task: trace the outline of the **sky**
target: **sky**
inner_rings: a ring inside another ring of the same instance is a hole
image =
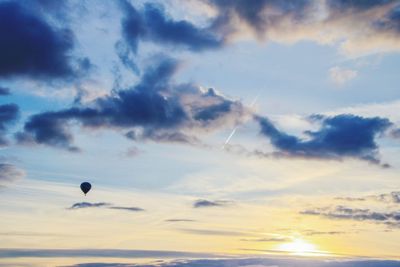
[[[400,266],[400,113],[399,71],[400,65],[400,2],[389,0],[354,1],[346,0],[131,0],[96,1],[0,0],[0,266],[112,266],[163,267],[230,266],[234,267],[299,266]],[[85,196],[80,189],[81,182],[91,182],[92,188]]]

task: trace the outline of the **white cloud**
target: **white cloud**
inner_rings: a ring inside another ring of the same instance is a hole
[[[348,81],[352,80],[357,77],[358,73],[356,70],[349,69],[343,68],[336,66],[335,66],[329,69],[329,75],[332,82],[339,86],[341,86],[348,82]]]

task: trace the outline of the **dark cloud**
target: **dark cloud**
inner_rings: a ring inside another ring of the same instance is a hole
[[[80,151],[77,147],[72,145],[73,136],[69,131],[67,123],[66,123],[76,109],[71,109],[58,112],[47,112],[32,116],[29,121],[25,123],[24,128],[24,132],[17,133],[16,136],[17,141],[22,144],[45,144],[50,146],[59,147],[74,152]]]
[[[149,140],[161,143],[178,143],[196,145],[200,145],[201,141],[197,138],[193,136],[187,135],[183,133],[179,132],[160,132],[152,130],[140,131],[133,131],[133,130],[126,133],[125,136],[130,139],[136,141],[144,141]]]
[[[339,0],[329,0],[326,2],[329,9],[333,12],[348,12],[361,11],[365,11],[374,8],[379,7],[386,4],[395,2],[395,0],[369,0],[359,1]]]
[[[67,209],[76,210],[74,209],[91,208],[106,207],[111,205],[110,203],[100,202],[96,203],[82,202],[81,202],[73,204],[70,208]]]
[[[137,74],[140,74],[139,68],[135,62],[134,57],[134,53],[130,50],[133,49],[136,51],[136,46],[138,46],[132,44],[128,46],[125,42],[119,41],[115,44],[115,49],[118,56],[124,66],[132,71]],[[133,45],[135,48],[132,48]]]
[[[145,211],[144,209],[137,207],[129,207],[115,206],[111,206],[113,207],[109,207],[109,209],[121,210],[135,212]]]
[[[201,200],[196,200],[193,204],[193,208],[198,208],[215,207],[221,207],[226,206],[231,204],[231,202],[229,201],[212,201],[200,199]]]
[[[138,10],[126,1],[121,1],[121,6],[124,12],[125,16],[122,21],[122,25],[123,37],[133,52],[136,53],[138,48],[138,44],[140,40],[144,40],[154,42],[163,46],[168,45],[172,47],[178,46],[189,49],[193,51],[200,51],[210,49],[214,49],[222,46],[223,41],[216,36],[208,28],[198,28],[193,24],[185,20],[175,21],[167,15],[161,5],[145,3],[143,10]],[[132,68],[132,60],[127,60],[130,54],[126,51],[119,50],[119,55],[125,65]]]
[[[161,6],[150,4],[146,4],[144,10],[144,17],[146,22],[147,30],[146,38],[164,45],[165,44],[174,45],[180,45],[195,51],[210,49],[221,47],[222,42],[207,29],[201,29],[189,22],[184,20],[179,21],[175,21],[168,17]]]
[[[120,3],[122,8],[125,15],[121,22],[122,26],[122,32],[124,39],[127,43],[131,49],[133,53],[137,52],[139,40],[144,34],[146,30],[142,16],[142,14],[138,11],[126,0],[122,0]],[[125,54],[127,53],[125,49]]]
[[[5,182],[11,182],[22,178],[25,176],[25,172],[21,169],[18,168],[12,164],[6,163],[0,163],[0,183],[2,184]]]
[[[270,120],[264,117],[255,117],[261,128],[261,134],[268,137],[274,147],[278,149],[278,154],[283,156],[328,159],[341,159],[345,157],[351,157],[366,160],[373,163],[380,163],[378,156],[378,146],[375,141],[376,137],[381,134],[392,125],[388,119],[376,117],[372,118],[366,118],[349,114],[344,114],[331,117],[322,117],[321,122],[321,128],[316,131],[305,131],[309,138],[308,140],[304,140],[297,137],[278,130]]]
[[[320,216],[332,219],[344,219],[360,221],[367,221],[383,223],[400,226],[400,212],[392,211],[386,212],[382,212],[372,211],[369,209],[359,208],[355,208],[338,205],[340,206],[322,208],[310,209],[301,212],[301,214],[309,215],[313,215]]]
[[[244,23],[256,32],[258,36],[264,36],[267,31],[275,27],[279,23],[285,20],[293,23],[297,23],[304,19],[305,19],[307,11],[312,7],[312,1],[308,0],[291,0],[287,1],[273,0],[263,0],[255,1],[239,0],[235,1],[223,0],[206,0],[209,4],[217,9],[218,15],[215,19],[213,27],[217,32],[221,32],[227,35],[237,32],[237,18],[240,22]]]
[[[32,10],[28,8],[29,4],[22,6],[23,1],[19,2],[11,1],[13,2],[2,1],[0,5],[0,77],[11,77],[20,75],[38,78],[55,78],[68,77],[74,74],[73,68],[70,62],[70,54],[74,44],[74,40],[72,32],[66,29],[58,29],[54,28],[41,17]]]
[[[73,137],[69,129],[73,123],[89,129],[107,129],[128,130],[127,137],[134,140],[150,140],[158,142],[176,142],[193,144],[198,142],[197,138],[183,131],[194,132],[206,132],[228,124],[232,124],[244,118],[246,111],[240,102],[230,100],[216,93],[214,89],[204,90],[192,84],[174,84],[170,81],[173,75],[177,70],[179,65],[177,61],[164,57],[156,67],[149,68],[143,75],[141,81],[135,86],[122,90],[114,91],[111,95],[98,98],[91,103],[83,104],[59,111],[50,111],[34,115],[25,123],[24,130],[16,135],[17,139],[20,143],[32,143],[48,145],[74,151],[79,149],[73,145]],[[222,110],[217,107],[221,105],[225,106]]]
[[[338,197],[334,198],[337,200],[350,201],[348,202],[357,201],[364,201],[371,200],[388,203],[393,203],[397,204],[398,202],[400,205],[400,191],[393,191],[389,193],[388,193],[373,195],[369,195],[362,197]]]
[[[9,88],[1,87],[0,85],[0,96],[5,96],[10,95],[10,90]]]
[[[85,202],[80,202],[72,205],[71,207],[67,208],[68,209],[73,210],[85,208],[105,208],[109,209],[125,211],[134,212],[138,212],[145,211],[144,209],[137,207],[114,206],[110,203],[102,202],[95,203]]]
[[[380,31],[388,33],[392,33],[396,36],[400,35],[400,5],[398,5],[398,6],[386,13],[386,15],[378,20],[374,21],[373,26],[377,31]]]
[[[5,137],[6,133],[7,127],[8,126],[15,121],[18,117],[19,111],[19,107],[15,104],[7,104],[3,105],[0,105],[0,147],[8,144],[8,142]]]

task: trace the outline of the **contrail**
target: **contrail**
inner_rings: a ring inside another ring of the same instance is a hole
[[[222,149],[225,149],[225,146],[228,144],[230,140],[234,135],[239,126],[240,125],[235,126],[234,128],[226,140],[223,146],[222,145]],[[259,93],[253,100],[250,105],[250,107],[253,107],[257,101],[259,97]]]

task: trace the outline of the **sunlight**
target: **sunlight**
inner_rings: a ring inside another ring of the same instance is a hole
[[[304,255],[302,256],[309,255],[317,255],[321,252],[317,250],[317,249],[315,245],[301,239],[294,239],[293,242],[281,244],[278,247],[279,250],[298,255]]]

